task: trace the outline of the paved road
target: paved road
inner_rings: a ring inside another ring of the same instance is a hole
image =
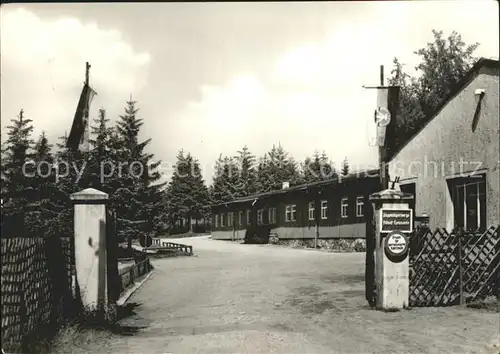
[[[97,344],[80,348],[86,352],[131,353],[302,353],[399,353],[486,352],[486,345],[498,335],[499,323],[498,314],[459,308],[417,309],[388,313],[370,310],[364,299],[364,254],[344,254],[282,248],[274,246],[242,245],[202,237],[178,240],[178,242],[193,245],[198,256],[192,257],[154,260],[155,273],[128,302],[140,304],[135,310],[136,314],[123,320],[122,325],[144,327],[134,335],[91,340]]]

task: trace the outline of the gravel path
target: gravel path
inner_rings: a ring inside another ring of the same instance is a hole
[[[122,320],[122,325],[142,328],[132,335],[110,335],[103,332],[83,333],[72,342],[72,348],[64,348],[57,352],[88,353],[173,353],[177,354],[192,353],[322,353],[498,353],[498,348],[490,347],[498,340],[500,324],[498,313],[456,307],[450,308],[422,308],[390,313],[385,313],[369,309],[364,298],[364,253],[347,254],[291,249],[264,245],[244,245],[212,240],[207,237],[171,241],[192,245],[197,256],[154,260],[155,273],[128,302],[137,305],[134,315]]]

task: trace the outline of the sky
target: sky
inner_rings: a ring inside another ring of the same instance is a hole
[[[362,85],[379,85],[379,65],[384,65],[386,78],[390,73],[393,58],[398,57],[412,75],[419,58],[412,53],[432,40],[432,29],[442,30],[446,36],[455,29],[466,43],[480,42],[475,56],[498,57],[499,48],[498,1],[478,0],[474,1],[275,2],[209,3],[127,3],[8,4],[1,6],[1,114],[2,142],[9,122],[24,108],[26,117],[33,119],[36,138],[43,130],[54,145],[58,136],[69,132],[84,79],[86,60],[91,64],[90,83],[97,93],[91,108],[91,118],[95,118],[99,109],[104,108],[112,122],[124,112],[125,102],[131,98],[137,102],[138,116],[144,120],[141,132],[141,139],[152,138],[147,150],[162,162],[161,171],[168,180],[179,149],[189,152],[200,161],[204,177],[209,183],[212,179],[214,162],[220,154],[232,156],[245,145],[255,156],[261,156],[276,144],[281,144],[298,162],[318,151],[325,151],[338,167],[345,156],[355,169],[372,168],[376,166],[378,149],[369,144],[376,91],[363,89]]]

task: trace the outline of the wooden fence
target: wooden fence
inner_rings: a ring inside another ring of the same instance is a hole
[[[499,296],[500,264],[500,225],[490,227],[483,233],[469,232],[457,232],[449,233],[443,229],[437,229],[433,232],[428,229],[418,229],[410,239],[410,306],[443,306],[461,304],[481,300],[489,296]]]
[[[165,241],[163,241],[159,238],[154,238],[153,241],[152,249],[162,248],[172,250],[178,251],[182,252],[187,255],[192,255],[193,251],[192,246],[181,244]]]
[[[150,262],[149,258],[146,257],[145,259],[129,267],[123,269],[119,271],[119,275],[121,283],[121,287],[120,292],[121,294],[131,286],[135,284],[135,281],[150,272],[153,268]]]
[[[34,238],[19,237],[1,239],[1,253],[2,257],[1,276],[1,332],[2,346],[4,350],[26,352],[38,335],[51,335],[47,331],[54,330],[61,323],[73,317],[76,313],[78,304],[72,286],[72,279],[75,273],[75,269],[73,253],[73,245],[70,238]]]

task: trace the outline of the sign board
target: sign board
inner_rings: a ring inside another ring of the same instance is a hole
[[[385,239],[385,249],[386,253],[390,256],[394,256],[395,257],[404,255],[407,252],[409,245],[408,239],[404,233],[398,231],[394,231],[389,233]]]
[[[380,232],[385,233],[389,232],[396,231],[407,233],[411,233],[413,230],[413,209],[386,209],[382,208],[380,211]]]
[[[151,247],[151,246],[153,242],[152,237],[148,235],[141,235],[139,238],[139,242],[142,247],[145,248]]]

